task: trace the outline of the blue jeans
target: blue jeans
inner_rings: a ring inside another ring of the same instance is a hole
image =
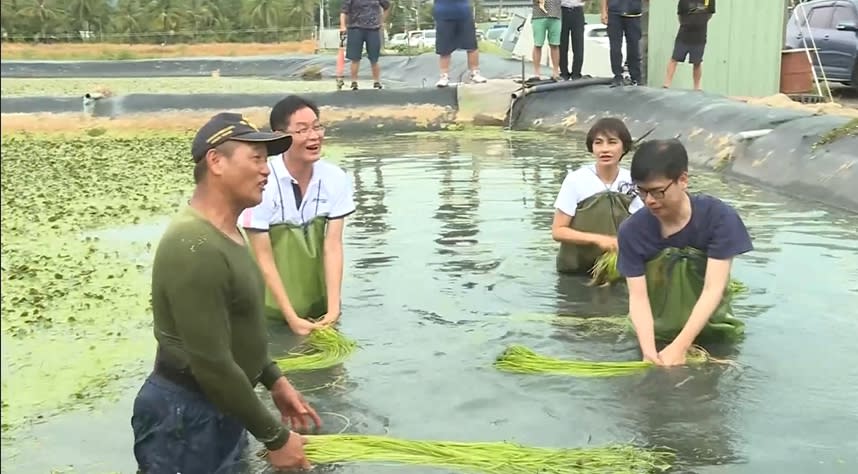
[[[135,398],[131,423],[134,435],[134,453],[140,474],[230,474],[244,472],[248,468],[242,459],[247,443],[246,431],[243,425],[233,418],[223,414],[201,394],[178,385],[156,374],[148,377]]]

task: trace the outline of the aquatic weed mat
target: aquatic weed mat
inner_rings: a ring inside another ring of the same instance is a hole
[[[675,454],[665,449],[650,449],[624,444],[578,448],[555,448],[531,447],[509,442],[472,442],[430,441],[399,439],[387,436],[344,434],[306,436],[305,454],[313,464],[355,463],[417,465],[452,469],[464,473],[507,474],[641,474],[667,471],[675,459]]]
[[[2,380],[2,416],[4,433],[20,424],[49,416],[56,411],[79,406],[116,393],[123,381],[142,373],[154,347],[149,312],[149,267],[156,238],[133,236],[134,227],[174,213],[187,198],[192,186],[192,163],[186,156],[189,142],[185,136],[89,137],[39,137],[31,135],[3,136],[2,141],[2,250],[2,329],[4,361]],[[106,239],[104,229],[116,228],[117,238]]]

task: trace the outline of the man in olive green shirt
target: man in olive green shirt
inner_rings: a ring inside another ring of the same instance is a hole
[[[235,224],[241,210],[259,203],[268,175],[267,156],[284,152],[291,144],[291,136],[260,131],[237,113],[220,113],[199,130],[192,146],[196,187],[188,207],[174,218],[160,241],[155,257],[152,278],[152,301],[155,337],[158,345],[154,369],[135,398],[131,423],[134,433],[134,452],[140,471],[149,474],[231,473],[240,471],[248,431],[267,447],[271,463],[278,469],[309,467],[303,448],[304,439],[284,425],[287,420],[294,429],[308,428],[307,416],[319,427],[319,417],[282,374],[267,352],[267,333],[263,315],[264,281]],[[259,381],[269,390],[281,416],[272,414],[253,391]]]

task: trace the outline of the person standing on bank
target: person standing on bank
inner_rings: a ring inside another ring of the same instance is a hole
[[[131,422],[134,436],[134,452],[139,471],[149,474],[201,474],[238,472],[249,432],[267,447],[269,461],[278,469],[309,467],[303,448],[305,440],[282,423],[289,420],[293,429],[307,428],[307,416],[319,427],[319,417],[283,375],[268,354],[263,308],[264,281],[235,223],[242,209],[259,204],[269,172],[266,161],[267,155],[285,152],[293,141],[287,134],[262,132],[237,113],[219,113],[198,131],[192,145],[195,188],[188,206],[173,218],[157,247],[152,274],[152,312],[157,349],[154,368],[134,400]],[[253,390],[259,381],[269,390],[281,416],[273,416]]]
[[[346,58],[350,60],[351,90],[358,90],[358,74],[364,46],[371,66],[373,81],[373,88],[381,90],[379,57],[381,50],[383,27],[390,9],[390,0],[343,0],[340,15],[340,33],[346,32]]]
[[[560,76],[567,80],[574,80],[582,78],[582,71],[584,55],[584,35],[585,23],[584,8],[587,0],[561,0],[561,39],[559,49]],[[570,36],[573,59],[571,73],[569,69],[569,56]]]
[[[692,73],[694,90],[701,90],[702,70],[702,64],[707,38],[708,23],[715,12],[715,0],[678,0],[677,12],[680,25],[675,40],[672,56],[667,67],[664,88],[670,88],[679,62],[684,62],[688,57],[688,61],[693,67]]]
[[[623,57],[623,41],[625,37],[627,62],[631,85],[638,85],[642,84],[641,69],[641,59],[640,42],[642,35],[641,25],[642,9],[642,0],[601,0],[601,21],[606,25],[609,39],[611,69],[614,76],[611,87],[624,86],[623,72],[624,68]]]
[[[439,55],[440,77],[436,84],[438,88],[449,87],[449,72],[451,56],[455,50],[467,50],[467,60],[470,73],[470,82],[475,83],[487,83],[487,79],[479,73],[479,55],[474,15],[469,0],[435,0],[433,4],[433,17],[435,21],[436,36],[435,51]]]
[[[244,211],[239,224],[247,233],[250,244],[266,282],[265,302],[268,316],[276,320],[285,321],[294,334],[303,336],[320,327],[336,323],[340,316],[340,299],[344,265],[343,234],[346,217],[355,211],[352,185],[346,173],[339,167],[321,159],[325,128],[319,123],[319,110],[315,103],[293,94],[276,103],[270,114],[271,129],[292,135],[292,145],[287,151],[270,157],[269,164],[271,176],[260,203]]]
[[[620,225],[618,237],[618,271],[626,277],[629,294],[629,316],[636,332],[643,358],[656,364],[669,366],[684,364],[690,345],[705,341],[734,342],[743,334],[744,322],[733,317],[728,286],[733,258],[753,250],[751,238],[740,216],[732,207],[715,197],[704,194],[689,195],[688,191],[688,154],[682,143],[675,139],[645,141],[637,149],[631,163],[631,176],[646,207],[632,215]],[[656,342],[668,344],[658,352]]]
[[[561,19],[562,13],[560,0],[533,0],[531,23],[533,36],[533,45],[532,58],[534,75],[527,82],[541,81],[542,48],[547,39],[549,47],[552,72],[551,79],[557,81],[560,75],[559,62],[559,47],[561,40]]]

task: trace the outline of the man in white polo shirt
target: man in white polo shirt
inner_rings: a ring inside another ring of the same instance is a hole
[[[342,169],[321,159],[321,149],[325,130],[319,121],[319,108],[311,101],[292,95],[283,99],[273,107],[270,117],[271,130],[287,132],[293,137],[292,146],[284,154],[269,158],[270,173],[260,204],[243,212],[238,223],[246,231],[251,247],[266,281],[266,309],[269,317],[284,320],[296,335],[307,335],[315,328],[335,323],[340,315],[340,300],[343,270],[343,233],[345,217],[356,211],[351,181]]]

